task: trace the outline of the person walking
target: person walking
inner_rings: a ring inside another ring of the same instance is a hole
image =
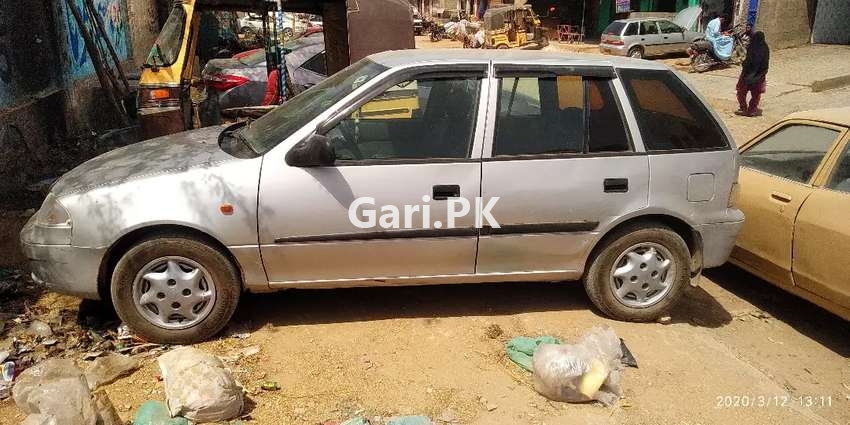
[[[769,67],[769,60],[770,52],[763,32],[757,31],[752,35],[750,43],[748,47],[746,59],[743,63],[742,70],[737,85],[737,97],[739,104],[739,110],[734,113],[737,115],[752,117],[761,115],[762,111],[759,107],[761,97],[766,89],[766,77]],[[748,104],[747,100],[747,94],[749,93],[751,98]]]

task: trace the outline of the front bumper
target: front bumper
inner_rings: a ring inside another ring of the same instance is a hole
[[[735,245],[736,238],[743,226],[744,222],[743,218],[740,220],[708,224],[697,226],[697,230],[702,238],[703,248],[703,267],[706,268],[718,267],[726,263]]]
[[[603,43],[599,45],[600,51],[603,55],[604,54],[619,56],[627,56],[628,50],[625,45],[612,45]]]
[[[35,216],[33,216],[21,231],[21,247],[28,260],[31,273],[34,281],[45,284],[50,290],[89,299],[100,299],[98,292],[98,275],[102,259],[106,252],[106,248],[83,248],[72,246],[70,242],[71,228],[43,228],[35,224]]]
[[[23,242],[22,247],[24,253],[28,259],[33,280],[43,284],[53,291],[88,299],[100,299],[97,282],[99,269],[106,249],[83,248],[66,245],[42,245]]]

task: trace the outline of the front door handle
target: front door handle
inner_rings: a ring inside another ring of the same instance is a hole
[[[783,203],[790,203],[792,200],[792,196],[781,192],[777,192],[773,191],[770,195],[772,199],[779,201]]]
[[[629,188],[629,182],[627,178],[605,178],[603,184],[603,189],[605,193],[624,193],[628,192]]]
[[[460,185],[434,185],[432,192],[432,198],[435,200],[446,200],[449,198],[456,198],[460,197]]]

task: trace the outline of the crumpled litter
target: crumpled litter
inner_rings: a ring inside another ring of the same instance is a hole
[[[510,339],[506,345],[507,354],[510,360],[529,372],[533,372],[532,359],[535,352],[541,344],[562,344],[560,340],[552,336],[543,336],[535,338],[521,336]]]
[[[620,340],[612,328],[605,326],[596,326],[589,331],[575,344],[541,344],[533,356],[534,387],[542,395],[554,401],[575,402],[599,401],[607,406],[614,404],[620,397],[620,371],[623,366],[621,360],[623,353]]]
[[[167,403],[171,416],[182,416],[194,422],[215,422],[233,419],[241,413],[244,405],[243,390],[236,382],[221,360],[212,354],[190,347],[182,347],[160,356],[158,360],[164,384]]]

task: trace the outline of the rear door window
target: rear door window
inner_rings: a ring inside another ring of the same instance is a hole
[[[719,125],[706,107],[679,78],[669,71],[634,69],[620,69],[619,73],[638,123],[647,151],[707,150],[728,148],[729,144],[724,133]]]
[[[832,129],[808,125],[789,125],[778,130],[760,141],[741,154],[741,161],[743,166],[754,169],[779,177],[802,183],[809,183],[816,170],[832,147],[840,133]]]
[[[640,23],[640,31],[641,35],[658,35],[658,27],[655,21],[644,21]]]
[[[638,25],[634,23],[633,23],[628,24],[628,25],[623,33],[623,36],[633,36],[637,35],[638,31]]]
[[[568,75],[564,76],[543,75],[535,76],[500,77],[499,113],[497,119],[494,139],[493,156],[527,155],[548,155],[630,151],[631,147],[619,106],[610,80]]]

